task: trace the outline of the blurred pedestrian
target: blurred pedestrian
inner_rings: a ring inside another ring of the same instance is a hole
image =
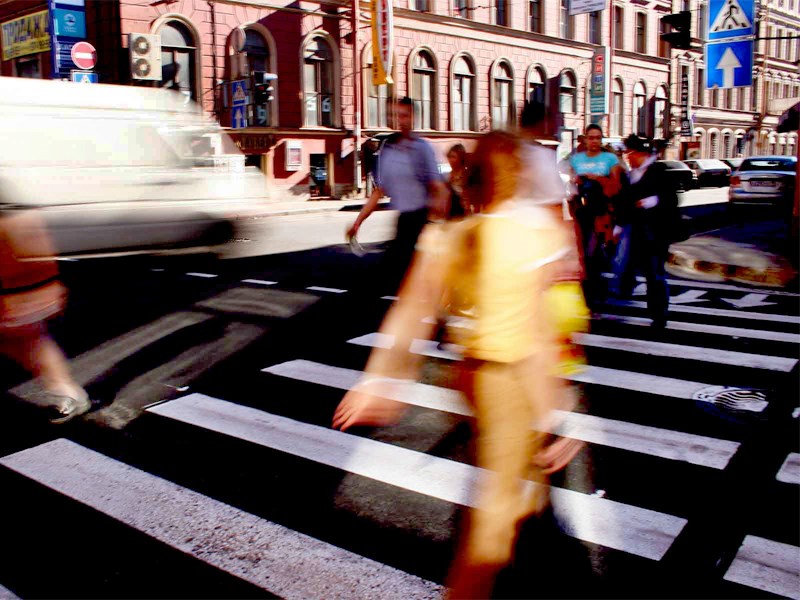
[[[20,210],[3,197],[4,190],[0,186],[0,353],[23,367],[40,381],[43,392],[35,403],[43,406],[51,423],[61,424],[87,412],[92,406],[87,394],[71,375],[66,356],[47,333],[47,320],[62,311],[65,305],[66,291],[59,281],[57,267],[53,257],[55,253],[40,216],[33,210]]]
[[[545,443],[552,438],[538,432],[551,430],[553,409],[566,407],[562,383],[555,377],[560,358],[553,308],[545,295],[560,272],[559,260],[569,253],[569,238],[556,210],[527,201],[519,182],[535,180],[521,175],[525,164],[522,141],[513,133],[496,131],[481,137],[471,162],[468,195],[476,213],[463,220],[429,227],[420,239],[420,248],[398,297],[380,329],[394,338],[393,346],[372,351],[364,377],[344,398],[334,414],[333,426],[345,430],[356,425],[385,425],[397,421],[404,405],[388,399],[401,380],[417,378],[420,358],[409,351],[413,339],[431,335],[431,321],[423,318],[446,306],[448,313],[467,325],[452,329],[452,337],[464,350],[464,359],[460,364],[459,386],[476,416],[476,464],[487,471],[476,489],[477,508],[470,513],[448,581],[452,598],[489,597],[498,572],[511,560],[519,524],[532,514],[539,514],[550,504],[547,485],[529,486],[525,480],[545,484],[549,474],[565,466],[581,447],[576,441],[558,437],[551,446]]]
[[[625,139],[625,153],[631,169],[628,175],[629,183],[624,188],[617,201],[615,234],[619,241],[614,266],[614,278],[611,291],[620,297],[632,294],[637,268],[643,272],[647,283],[647,309],[654,327],[665,327],[667,320],[669,297],[665,268],[670,243],[682,236],[682,226],[675,183],[662,163],[658,163],[655,145],[651,139],[632,134]]]
[[[395,103],[395,110],[399,131],[387,139],[380,153],[375,172],[376,187],[365,204],[347,233],[348,238],[356,237],[362,224],[376,208],[380,199],[385,196],[390,197],[390,207],[399,211],[395,238],[390,244],[380,265],[384,291],[388,294],[394,294],[410,264],[419,235],[430,217],[441,218],[447,216],[447,191],[440,175],[434,151],[431,145],[413,131],[413,100],[405,97]]]
[[[447,159],[451,169],[447,181],[447,186],[449,193],[449,218],[460,218],[469,213],[469,207],[465,195],[465,187],[467,183],[467,158],[465,146],[459,143],[454,145],[448,150]]]

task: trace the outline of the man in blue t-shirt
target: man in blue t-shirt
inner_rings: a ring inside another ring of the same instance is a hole
[[[576,233],[579,238],[584,272],[584,291],[588,305],[593,308],[603,297],[602,285],[603,253],[612,237],[612,227],[609,211],[609,201],[620,192],[623,169],[616,155],[602,149],[603,130],[596,124],[591,124],[585,130],[584,141],[586,149],[571,156],[569,162],[575,184],[578,192],[570,204],[571,212],[576,224]]]

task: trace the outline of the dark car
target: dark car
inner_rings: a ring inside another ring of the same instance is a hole
[[[709,186],[717,186],[719,187],[728,185],[731,171],[730,167],[721,161],[716,159],[693,159],[683,161],[687,166],[694,171],[696,178],[698,187]]]
[[[677,189],[683,191],[691,189],[696,186],[696,182],[694,173],[687,165],[680,161],[674,160],[660,160],[659,162],[664,165],[669,176],[675,183]]]
[[[729,191],[729,199],[732,204],[771,205],[791,209],[796,179],[797,158],[793,156],[759,156],[746,158],[735,174],[731,179],[731,185]]]
[[[745,158],[724,158],[720,160],[730,167],[732,173],[739,168]]]

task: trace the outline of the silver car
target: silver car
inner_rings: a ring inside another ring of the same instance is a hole
[[[731,184],[729,190],[729,199],[732,204],[770,205],[791,207],[794,194],[796,176],[797,158],[793,156],[759,156],[746,158],[731,179]]]

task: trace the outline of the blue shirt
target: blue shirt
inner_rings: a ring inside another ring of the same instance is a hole
[[[619,161],[616,155],[610,152],[602,151],[594,157],[589,157],[585,152],[574,154],[570,159],[570,164],[576,175],[584,175],[609,176],[613,167],[619,165]]]
[[[401,212],[409,212],[423,209],[429,206],[428,185],[432,182],[441,180],[433,148],[426,140],[415,136],[410,139],[402,138],[393,143],[386,143],[379,155],[376,176],[377,184],[390,199],[390,206]]]

